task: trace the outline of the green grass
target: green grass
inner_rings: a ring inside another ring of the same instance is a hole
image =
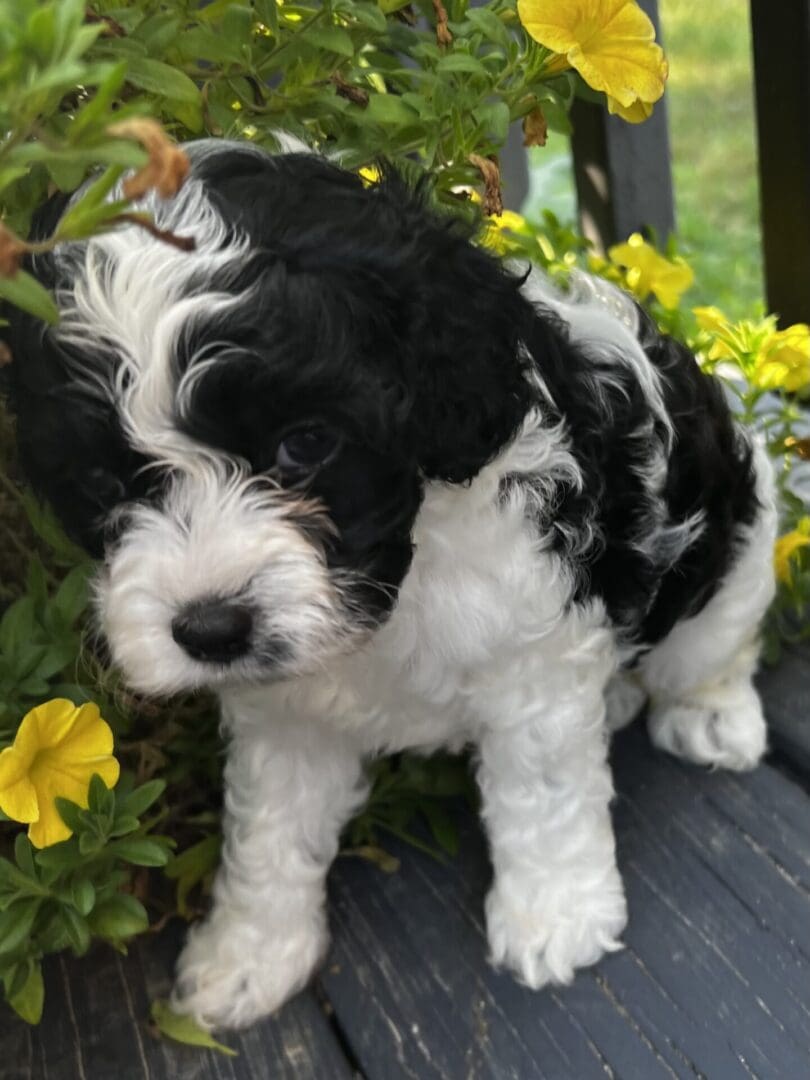
[[[686,298],[692,304],[714,303],[736,318],[750,313],[763,298],[762,265],[748,0],[660,0],[662,35],[671,66],[667,92],[677,217],[677,235],[683,252],[695,269],[697,282]],[[531,218],[546,205],[567,220],[573,219],[575,203],[567,139],[552,135],[546,148],[533,150],[530,168],[531,188],[523,209]]]

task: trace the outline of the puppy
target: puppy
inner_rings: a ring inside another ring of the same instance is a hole
[[[538,273],[503,265],[392,173],[373,186],[302,149],[272,156],[250,145],[206,141],[190,145],[191,179],[174,199],[145,201],[160,227],[196,238],[196,252],[175,251],[134,226],[36,258],[33,271],[55,291],[62,320],[54,329],[14,312],[9,335],[21,458],[32,486],[54,506],[68,530],[101,560],[96,586],[97,611],[113,656],[133,687],[150,696],[210,687],[218,692],[228,740],[223,857],[209,918],[193,929],[181,957],[173,1004],[207,1026],[240,1026],[276,1009],[307,982],[328,947],[324,882],[343,827],[367,797],[364,760],[393,750],[473,747],[495,874],[485,913],[492,958],[533,988],[564,981],[617,945],[627,917],[610,818],[609,730],[632,717],[649,696],[649,728],[654,744],[699,764],[751,769],[765,750],[766,729],[751,678],[757,661],[757,626],[773,595],[774,496],[767,457],[730,418],[722,392],[681,345],[662,336],[632,300],[604,282],[582,277],[562,296]],[[49,233],[57,208],[50,207],[37,227]]]

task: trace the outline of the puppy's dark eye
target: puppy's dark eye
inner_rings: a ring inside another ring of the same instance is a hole
[[[325,425],[306,425],[288,432],[280,443],[277,451],[276,462],[281,471],[289,473],[310,471],[325,465],[336,456],[342,445],[342,435],[337,431]]]

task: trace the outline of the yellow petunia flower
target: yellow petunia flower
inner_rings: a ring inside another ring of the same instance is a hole
[[[78,707],[67,699],[53,699],[33,709],[24,717],[12,745],[0,752],[0,810],[13,820],[29,825],[28,837],[36,848],[48,847],[68,838],[72,833],[60,817],[55,805],[56,797],[66,798],[86,808],[91,777],[96,772],[110,789],[115,786],[119,776],[119,764],[112,755],[113,739],[110,727],[100,716],[98,707],[91,702]]]
[[[771,389],[782,388],[789,392],[795,392],[810,385],[810,328],[805,324],[795,324],[782,331],[776,331],[766,339],[756,360],[751,376],[753,384],[761,389]]]
[[[638,99],[629,106],[626,107],[622,105],[614,98],[608,96],[607,101],[609,113],[619,116],[627,122],[634,124],[642,123],[650,117],[653,111],[653,104]]]
[[[645,108],[661,98],[668,73],[668,66],[662,49],[655,41],[654,25],[635,0],[518,0],[518,16],[531,37],[550,50],[565,58],[567,65],[577,70],[589,86],[608,95],[609,108],[633,122],[641,122]],[[559,66],[552,60],[551,67],[556,70]]]
[[[700,328],[713,333],[727,333],[730,329],[730,322],[720,309],[715,306],[701,306],[692,309]]]
[[[797,552],[810,545],[810,517],[805,516],[799,522],[796,529],[778,538],[774,548],[774,566],[777,579],[784,583],[789,584],[792,578],[791,563]]]
[[[519,232],[527,230],[527,223],[521,214],[505,209],[501,214],[489,216],[486,220],[486,227],[480,241],[486,247],[500,255],[504,255],[510,252],[510,245],[507,237],[503,232]]]
[[[795,324],[783,330],[777,330],[775,316],[768,316],[758,321],[745,320],[732,324],[717,307],[698,307],[693,309],[699,327],[711,335],[711,345],[705,353],[707,361],[731,360],[738,366],[753,387],[763,390],[783,389],[789,392],[795,392],[810,387],[810,328],[805,324]]]
[[[635,232],[625,243],[612,246],[607,253],[611,261],[625,269],[625,285],[642,301],[652,292],[666,309],[677,308],[681,295],[693,284],[694,274],[690,267],[681,259],[670,260],[663,256],[639,234]]]
[[[357,172],[366,187],[379,183],[382,177],[379,168],[374,165],[368,165],[360,168]]]

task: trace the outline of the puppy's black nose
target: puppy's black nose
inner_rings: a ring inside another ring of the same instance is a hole
[[[173,620],[171,625],[173,639],[193,658],[202,661],[228,663],[245,654],[249,649],[253,620],[250,609],[241,604],[215,599],[207,599],[193,602],[185,607]]]

